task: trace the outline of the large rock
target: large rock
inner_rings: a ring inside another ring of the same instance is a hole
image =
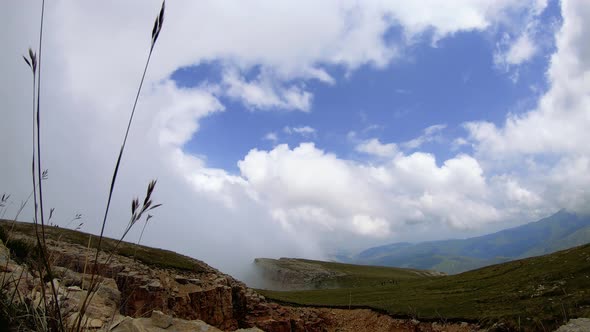
[[[186,332],[191,332],[195,331],[204,332],[221,332],[221,330],[202,321],[196,320],[189,321],[180,319],[172,319],[171,323],[166,329],[159,326],[159,321],[154,321],[153,317],[151,318],[132,318],[128,317],[115,326],[109,331],[114,332],[161,332],[165,331]]]
[[[590,318],[580,318],[576,319],[572,319],[568,321],[568,323],[562,326],[555,331],[556,332],[585,332],[590,331]]]

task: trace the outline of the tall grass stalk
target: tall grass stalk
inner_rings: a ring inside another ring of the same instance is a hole
[[[165,1],[163,1],[160,11],[156,18],[152,31],[151,42],[147,58],[129,118],[126,130],[113,172],[103,219],[97,245],[89,288],[85,298],[80,308],[75,328],[78,332],[81,327],[83,317],[97,288],[100,283],[98,279],[99,275],[99,266],[98,261],[105,229],[107,221],[113,194],[119,170],[136,109],[152,54],[163,24],[165,8]],[[128,225],[123,234],[113,249],[106,262],[109,262],[119,245],[136,222],[140,220],[143,213],[156,208],[161,204],[152,205],[151,195],[155,187],[156,181],[152,181],[149,185],[142,209],[137,211],[140,202],[136,199],[132,201],[132,216]]]
[[[107,220],[113,193],[119,169],[132,123],[136,109],[137,104],[143,85],[154,47],[162,27],[164,16],[165,6],[165,2],[164,0],[159,14],[156,19],[152,32],[152,40],[148,55],[140,82],[137,91],[131,113],[128,122],[127,127],[117,160],[114,169],[109,190],[109,192],[102,224],[100,236],[98,242],[95,260],[98,258],[98,254],[100,250],[102,238],[104,234],[104,231]]]
[[[38,195],[38,201],[35,199],[35,207],[38,203],[42,237],[42,244],[38,241],[41,260],[45,267],[47,275],[49,277],[51,290],[53,297],[53,305],[49,309],[46,305],[46,310],[52,310],[51,316],[57,320],[57,328],[63,331],[64,327],[59,304],[59,300],[57,290],[53,281],[53,276],[46,243],[43,192],[42,178],[43,180],[41,153],[42,149],[41,140],[41,93],[43,36],[45,5],[45,0],[42,0],[40,24],[38,52],[39,52],[37,67],[36,98],[37,98],[36,107],[36,134],[37,144],[36,148],[37,156],[37,165]],[[37,212],[35,210],[35,225],[38,226]],[[33,174],[35,170],[34,167],[34,158],[33,161]],[[33,191],[36,189],[34,182],[33,184]],[[41,266],[39,271],[43,272]]]

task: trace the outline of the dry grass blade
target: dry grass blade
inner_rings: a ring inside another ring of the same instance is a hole
[[[0,207],[4,207],[6,204],[10,196],[10,194],[6,195],[8,194],[2,194],[2,196],[0,198]]]
[[[28,59],[24,56],[23,57],[24,60],[31,69],[33,68],[31,64]]]
[[[22,56],[24,60],[31,69],[34,74],[36,73],[37,64],[37,60],[36,55],[32,50],[30,47],[28,51],[29,56],[28,60],[26,56]]]
[[[162,6],[160,12],[155,21],[154,24],[152,31],[152,39],[151,48],[153,48],[156,42],[162,27],[164,18],[165,6],[165,1],[163,1]]]

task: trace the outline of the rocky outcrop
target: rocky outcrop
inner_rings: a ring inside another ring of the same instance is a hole
[[[265,282],[264,288],[268,289],[283,290],[301,290],[331,287],[336,287],[335,281],[339,277],[345,276],[345,274],[326,269],[317,264],[312,264],[298,259],[284,258],[277,259],[261,258],[255,258],[254,263]]]

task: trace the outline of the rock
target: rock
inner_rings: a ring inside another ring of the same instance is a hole
[[[153,310],[151,316],[152,324],[163,329],[165,329],[171,326],[172,324],[172,317],[169,316],[160,311],[156,310]]]
[[[154,324],[153,319],[143,318],[135,318],[126,317],[125,319],[111,329],[110,332],[153,332],[162,331],[162,328]],[[190,332],[194,331],[207,332],[220,332],[222,331],[200,320],[194,320],[190,321],[179,319],[172,319],[172,325],[174,332]],[[261,330],[250,330],[250,331],[257,332]]]
[[[583,332],[590,331],[590,318],[580,318],[576,319],[572,319],[568,321],[568,323],[562,326],[555,331],[556,332]]]
[[[189,279],[187,279],[188,282],[195,285],[201,285],[202,283],[203,282],[199,279],[193,278]]]
[[[188,283],[188,279],[186,277],[178,275],[177,274],[174,278],[176,282],[180,284],[185,285]]]
[[[78,286],[68,286],[67,289],[68,291],[73,292],[78,292],[83,290]]]
[[[148,289],[153,290],[157,290],[163,287],[160,281],[158,280],[153,280],[147,285]]]
[[[98,319],[91,319],[88,324],[88,327],[93,328],[101,328],[103,325],[104,324],[102,320]]]
[[[114,332],[148,332],[148,331],[144,326],[139,319],[135,319],[128,317],[125,318],[125,319],[115,326],[109,331]]]
[[[81,321],[82,326],[86,327],[87,328],[97,329],[102,328],[104,324],[103,320],[95,318],[90,318],[86,315],[85,314],[82,318],[82,323]],[[74,327],[77,323],[78,318],[80,313],[76,312],[66,318],[66,325],[70,327]]]

